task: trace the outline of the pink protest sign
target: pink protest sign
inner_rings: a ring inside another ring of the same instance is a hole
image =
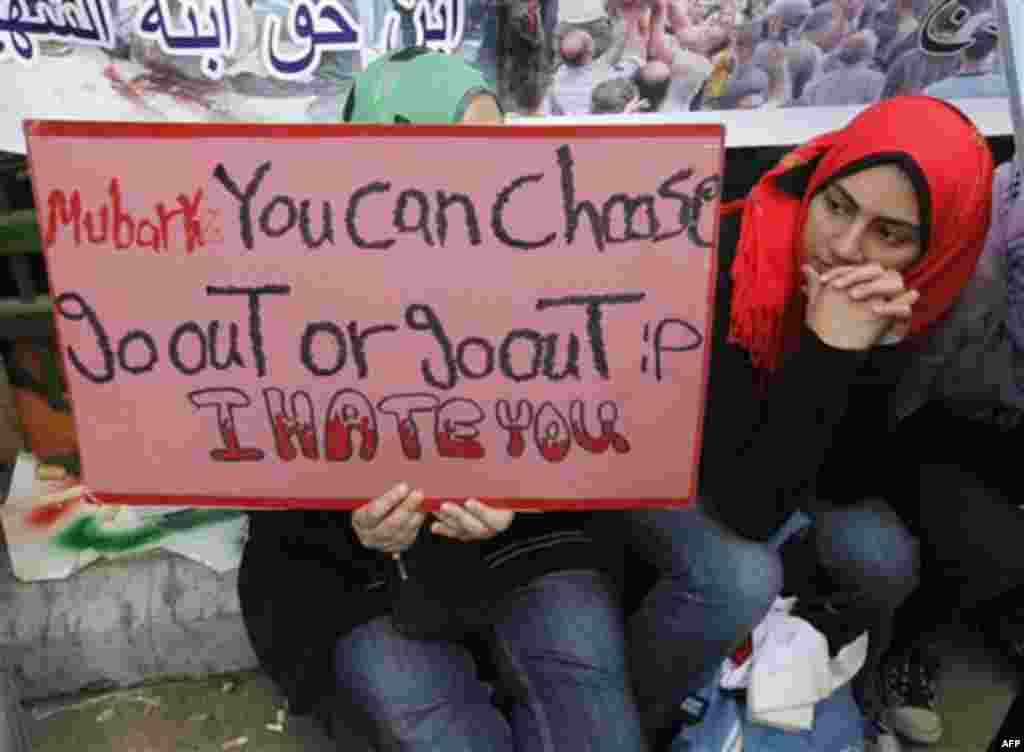
[[[165,125],[36,121],[26,124],[30,163],[61,348],[79,437],[84,483],[103,501],[258,507],[353,507],[406,480],[431,499],[476,497],[500,506],[558,508],[686,505],[695,493],[710,333],[723,134],[719,126],[578,127]]]

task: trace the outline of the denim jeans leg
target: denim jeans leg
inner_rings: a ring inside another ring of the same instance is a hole
[[[357,628],[338,641],[335,652],[335,672],[341,695],[350,699],[362,714],[372,719],[377,736],[375,749],[388,752],[435,752],[441,750],[456,752],[513,752],[517,749],[510,725],[491,702],[492,690],[478,679],[475,662],[467,650],[458,644],[442,640],[422,641],[405,638],[394,629],[389,617],[381,617]]]
[[[623,617],[620,604],[606,578],[596,571],[573,570],[549,574],[514,592],[499,606],[495,628],[496,658],[504,687],[512,696],[511,719],[518,749],[528,752],[640,752],[646,748],[627,670]]]
[[[674,703],[708,683],[721,662],[767,613],[782,588],[782,568],[778,553],[769,545],[746,540],[726,529],[697,506],[679,509],[649,509],[595,513],[598,534],[624,536],[631,552],[656,567],[660,576],[629,623],[630,668],[641,709]]]
[[[893,510],[880,499],[869,499],[854,505],[828,508],[815,513],[816,545],[821,564],[842,591],[840,599],[849,619],[860,619],[869,631],[869,646],[866,664],[859,673],[854,688],[863,709],[869,715],[877,702],[872,684],[881,657],[890,644],[895,612],[917,586],[919,579],[919,562],[917,542]]]

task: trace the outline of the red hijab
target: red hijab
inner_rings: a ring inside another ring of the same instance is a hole
[[[947,311],[970,278],[982,249],[989,222],[993,168],[991,153],[981,133],[958,109],[940,100],[923,96],[904,96],[883,100],[860,113],[843,129],[821,135],[790,153],[759,180],[745,200],[722,207],[724,213],[742,208],[742,224],[736,257],[731,271],[734,284],[729,338],[748,351],[756,368],[774,371],[784,353],[791,351],[799,337],[804,308],[800,271],[803,255],[802,233],[811,198],[832,180],[881,163],[895,163],[910,168],[921,208],[925,247],[921,258],[903,273],[907,288],[919,290],[920,298],[914,306],[909,338],[917,338]],[[776,184],[776,177],[802,166],[804,170],[817,159],[803,196],[795,196]]]

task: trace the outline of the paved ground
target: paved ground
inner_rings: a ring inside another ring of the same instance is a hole
[[[977,634],[959,630],[949,632],[936,644],[937,652],[943,662],[940,677],[940,700],[945,729],[944,737],[938,745],[926,747],[905,746],[907,750],[929,750],[933,752],[984,752],[998,729],[1014,696],[1018,680],[1008,663],[988,651]]]
[[[277,722],[284,703],[269,681],[257,672],[195,681],[172,682],[90,698],[75,698],[69,708],[59,711],[53,705],[33,707],[32,716],[50,715],[32,722],[33,749],[39,752],[65,752],[73,746],[74,752],[222,752],[233,749],[245,752],[335,752],[335,747],[311,719],[285,717],[280,731],[266,727]],[[983,752],[1012,699],[1016,679],[1011,670],[984,648],[977,635],[959,630],[946,635],[938,645],[944,662],[940,689],[947,734],[938,746],[919,748],[933,752]],[[353,752],[351,745],[341,745],[342,752]],[[906,744],[905,750],[918,749]]]
[[[201,680],[171,682],[87,698],[75,698],[69,708],[58,711],[55,707],[35,706],[32,710],[33,717],[52,712],[48,717],[31,721],[33,752],[66,752],[70,749],[80,752],[214,752],[234,749],[240,752],[333,752],[333,746],[318,726],[310,719],[286,717],[282,700],[268,680],[260,674],[249,673]]]

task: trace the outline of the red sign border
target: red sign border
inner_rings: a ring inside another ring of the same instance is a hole
[[[527,128],[512,128],[504,125],[354,124],[182,123],[31,119],[23,122],[30,175],[32,162],[31,137],[200,139],[205,138],[267,138],[284,139],[384,137],[517,139],[585,138],[617,140],[648,137],[716,137],[720,143],[718,174],[724,176],[725,152],[725,129],[723,124],[692,123],[553,125],[540,125]],[[300,498],[155,494],[127,494],[89,488],[91,499],[100,504],[152,506],[181,506],[256,509],[355,509],[372,499]],[[690,506],[696,501],[705,404],[704,400],[699,406],[691,488],[680,498],[652,499],[476,498],[483,503],[506,509],[573,510],[619,509]],[[719,219],[715,216],[713,250],[708,289],[709,314],[704,333],[705,348],[701,390],[706,396],[714,315],[714,304],[718,270]],[[425,511],[435,511],[446,499],[427,496],[421,508]],[[37,186],[33,181],[35,207],[42,206]],[[54,326],[57,348],[62,352],[59,328]]]

